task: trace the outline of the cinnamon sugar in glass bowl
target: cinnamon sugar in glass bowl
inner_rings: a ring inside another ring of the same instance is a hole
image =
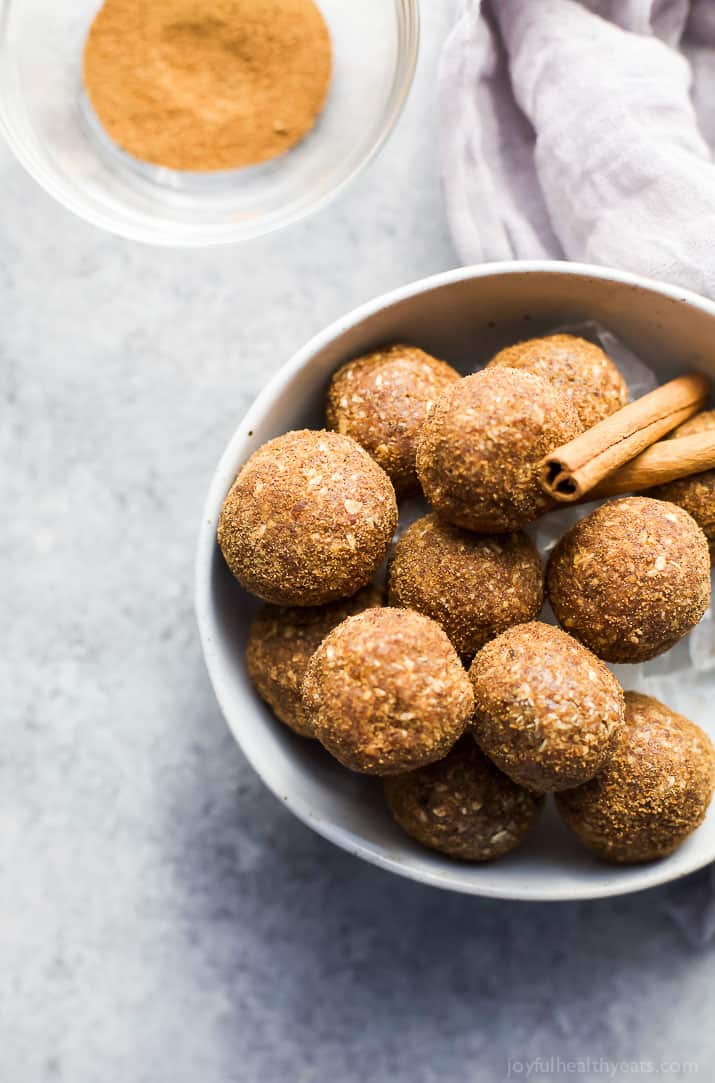
[[[406,101],[415,68],[419,34],[418,0],[317,0],[333,39],[333,73],[326,104],[311,132],[291,150],[263,165],[216,173],[183,173],[143,163],[122,152],[105,134],[82,89],[82,56],[87,32],[101,4],[99,0],[0,0],[0,130],[27,171],[62,205],[98,227],[130,239],[166,246],[212,246],[235,243],[265,234],[308,215],[329,201],[371,160],[387,139]]]
[[[547,262],[516,262],[457,269],[407,286],[364,305],[321,332],[278,371],[235,430],[212,478],[198,544],[196,584],[197,618],[208,671],[226,721],[249,761],[278,799],[311,828],[353,854],[397,874],[449,890],[494,897],[532,900],[583,899],[628,893],[672,880],[715,860],[715,802],[703,825],[669,858],[642,865],[615,867],[598,860],[582,847],[556,817],[552,801],[525,844],[500,860],[483,864],[459,862],[420,846],[393,824],[374,780],[345,770],[314,742],[297,736],[275,718],[253,690],[245,667],[244,652],[251,616],[258,604],[235,582],[216,544],[216,525],[222,502],[239,468],[259,445],[290,429],[322,426],[329,378],[340,365],[391,342],[410,342],[468,374],[509,343],[594,320],[651,367],[659,382],[693,369],[715,378],[715,303],[691,293],[628,273],[585,265]],[[712,658],[699,672],[691,668],[667,679],[659,677],[662,659],[640,665],[615,667],[625,689],[638,689],[639,678],[667,682],[652,694],[714,735],[715,637],[709,641]],[[240,811],[249,825],[250,805]]]

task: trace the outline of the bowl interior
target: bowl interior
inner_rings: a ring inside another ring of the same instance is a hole
[[[208,668],[224,714],[247,757],[275,794],[309,825],[343,847],[393,871],[446,888],[483,895],[530,899],[594,897],[641,889],[677,877],[715,858],[715,812],[675,855],[656,864],[616,869],[594,859],[571,838],[550,807],[525,846],[496,864],[462,865],[417,846],[392,823],[382,804],[380,782],[345,771],[315,743],[298,738],[276,721],[250,688],[243,663],[248,624],[256,603],[232,578],[214,540],[220,505],[240,465],[257,446],[288,429],[321,426],[324,394],[331,373],[342,361],[389,341],[409,340],[469,373],[503,345],[571,323],[593,319],[606,325],[664,379],[694,367],[715,376],[715,305],[630,276],[587,268],[567,271],[563,265],[521,265],[517,268],[481,267],[435,277],[370,304],[318,336],[279,373],[259,397],[227,448],[213,481],[201,533],[197,569],[197,611]],[[674,680],[667,703],[714,732],[711,677],[706,673],[691,681]]]
[[[74,0],[70,5],[41,0],[0,0],[0,116],[11,146],[34,177],[67,207],[101,227],[137,240],[181,245],[231,243],[267,232],[307,213],[337,191],[376,151],[392,127],[409,89],[416,55],[418,31],[416,0],[363,0],[357,5],[337,0],[318,0],[331,32],[334,57],[333,77],[326,105],[314,129],[291,151],[265,165],[225,173],[185,174],[142,164],[119,151],[103,132],[81,90],[81,67],[84,39],[101,0]]]

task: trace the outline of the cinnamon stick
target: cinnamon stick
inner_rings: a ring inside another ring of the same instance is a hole
[[[546,493],[561,503],[578,502],[605,479],[701,409],[707,399],[710,388],[709,380],[700,373],[691,373],[674,379],[618,411],[547,456],[540,465],[540,481]]]
[[[686,436],[662,440],[653,445],[610,476],[588,493],[587,500],[595,500],[630,492],[637,492],[706,470],[715,469],[715,428]]]

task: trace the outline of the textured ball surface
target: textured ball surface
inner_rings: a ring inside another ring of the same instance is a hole
[[[470,736],[465,736],[444,759],[423,768],[384,780],[385,796],[390,813],[402,829],[422,845],[464,861],[486,861],[503,856],[521,843],[541,810],[543,799],[514,783],[491,763]]]
[[[647,495],[674,503],[688,512],[703,531],[708,542],[711,558],[711,564],[715,564],[715,469],[710,469],[676,480],[650,490]],[[715,430],[715,410],[702,412],[681,425],[672,434],[674,438]]]
[[[245,588],[262,599],[278,605],[319,605],[352,595],[371,580],[386,555],[397,521],[397,506],[393,486],[385,473],[353,439],[329,431],[292,431],[265,444],[253,454],[238,475],[223,504],[218,527],[218,541],[229,568]]]
[[[473,696],[469,679],[445,633],[436,623],[417,613],[400,608],[370,609],[343,622],[325,638],[309,663],[303,687],[303,703],[316,735],[327,750],[345,766],[355,771],[379,775],[402,773],[442,758],[466,729],[473,711]]]
[[[547,380],[573,403],[584,430],[588,429],[627,404],[629,398],[627,385],[616,366],[599,346],[583,338],[567,334],[556,334],[525,341],[503,349],[489,362],[489,366],[504,366],[532,373]]]
[[[418,442],[417,471],[426,497],[440,516],[458,526],[482,533],[500,533],[516,530],[533,521],[552,505],[539,483],[539,464],[542,458],[583,431],[573,405],[548,382],[529,373],[496,367],[468,376],[446,390],[429,413]]]
[[[430,406],[448,386],[461,378],[451,366],[412,346],[398,344],[353,360],[342,366],[333,376],[328,393],[326,413],[328,428],[353,437],[374,458],[390,477],[398,493],[402,494],[419,489],[415,463],[417,439]]]
[[[668,650],[701,619],[710,601],[710,559],[706,538],[693,519],[678,506],[645,497],[631,497],[601,505],[567,532],[553,551],[547,569],[547,591],[559,624],[603,659],[610,662],[632,663],[646,661]]]
[[[696,724],[649,696],[628,691],[626,695],[626,723],[617,738],[612,757],[600,775],[581,787],[558,795],[557,806],[562,817],[583,843],[601,857],[616,863],[633,863],[653,860],[670,854],[702,823],[711,800],[715,781],[715,752],[707,735]]]
[[[367,586],[350,598],[323,606],[313,607],[284,607],[264,605],[256,613],[251,624],[246,652],[247,672],[258,693],[280,720],[301,736],[314,737],[312,726],[304,713],[301,694],[303,682],[310,658],[328,633],[346,618],[365,609],[380,606],[382,602],[382,591],[374,586]]]
[[[538,791],[555,791],[573,787],[593,777],[607,762],[616,735],[624,720],[623,693],[616,679],[602,662],[560,629],[537,622],[515,626],[487,644],[476,656],[469,672],[475,695],[474,735],[481,748],[514,782]]]
[[[413,523],[398,542],[391,557],[389,571],[389,604],[414,609],[432,618],[442,626],[459,654],[469,659],[488,641],[512,625],[532,620],[539,614],[543,601],[543,572],[538,553],[529,538],[521,532],[504,535],[480,536],[451,525],[431,514]]]

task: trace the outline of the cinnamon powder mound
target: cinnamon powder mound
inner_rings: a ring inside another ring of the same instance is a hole
[[[292,147],[312,128],[325,101],[331,77],[332,55],[330,36],[323,17],[313,0],[150,0],[105,0],[90,29],[84,53],[84,84],[89,99],[105,131],[125,152],[144,161],[181,171],[210,171],[232,169],[268,161]]]

